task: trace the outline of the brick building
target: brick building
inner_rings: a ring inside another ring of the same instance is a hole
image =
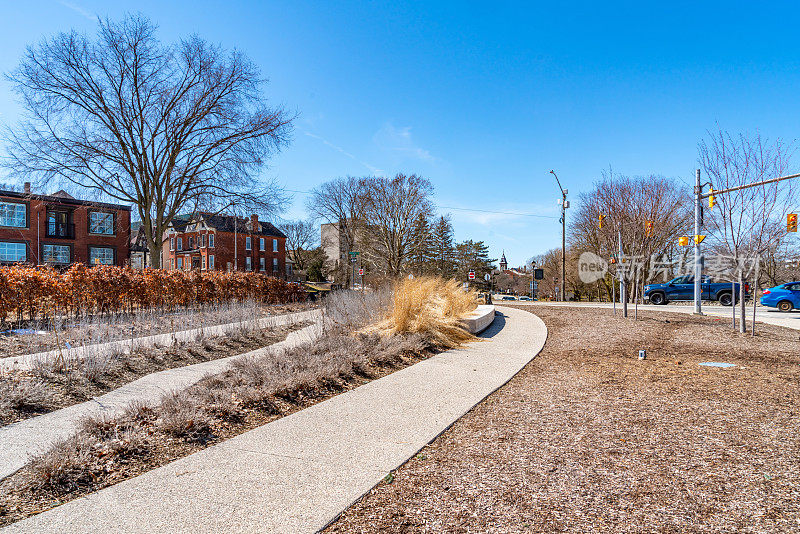
[[[246,218],[200,212],[176,217],[165,235],[162,262],[165,269],[198,270],[235,270],[260,272],[282,278],[291,278],[291,273],[286,261],[285,235],[272,224],[259,221],[257,215]]]
[[[31,194],[30,184],[26,183],[24,192],[0,191],[0,264],[24,263],[41,264],[47,263],[57,266],[66,266],[72,263],[124,265],[128,258],[131,208],[127,206],[79,200],[62,191],[51,195]]]

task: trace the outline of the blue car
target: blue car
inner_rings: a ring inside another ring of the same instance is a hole
[[[800,282],[791,282],[766,289],[763,292],[760,301],[763,306],[772,307],[776,307],[783,312],[787,312],[793,309],[800,309]]]

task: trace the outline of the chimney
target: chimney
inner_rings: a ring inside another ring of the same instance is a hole
[[[25,182],[24,185],[24,193],[28,195],[32,194],[31,193],[31,183],[29,182]]]
[[[251,215],[251,230],[254,234],[258,232],[258,217],[256,214],[252,214],[254,215]]]

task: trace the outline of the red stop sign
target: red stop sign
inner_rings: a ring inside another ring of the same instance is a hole
[[[365,269],[361,268],[359,270],[359,275],[363,276],[364,272],[364,270]]]

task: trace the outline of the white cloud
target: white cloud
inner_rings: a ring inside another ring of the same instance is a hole
[[[68,1],[64,0],[57,0],[61,5],[75,12],[91,21],[96,21],[98,18],[87,10],[78,5]]]
[[[427,162],[436,162],[438,159],[427,150],[417,145],[412,138],[412,127],[408,126],[397,128],[391,123],[387,122],[382,128],[378,130],[374,136],[374,140],[377,145],[385,150],[397,153],[403,156]]]

